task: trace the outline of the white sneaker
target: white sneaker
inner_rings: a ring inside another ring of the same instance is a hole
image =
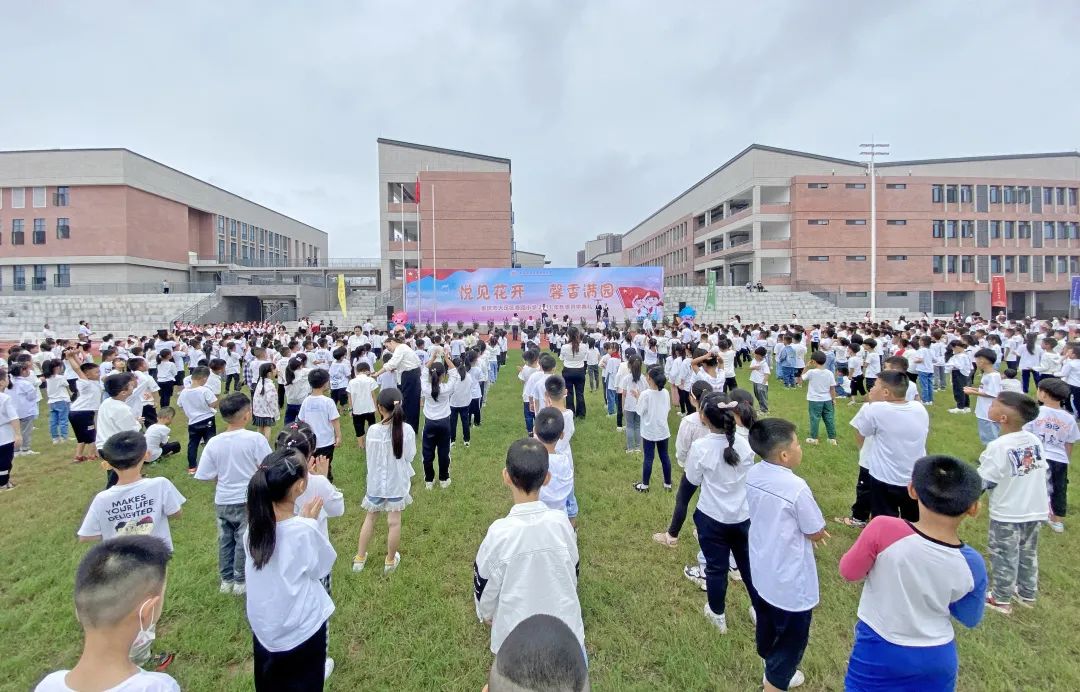
[[[330,658],[326,658],[324,665],[324,681],[328,679],[334,671],[335,665],[334,659]]]
[[[1063,533],[1065,529],[1063,522],[1057,521],[1046,521],[1049,528],[1056,533]]]
[[[751,622],[756,626],[757,621],[757,617],[756,610],[752,604],[749,608],[749,614]]]
[[[726,615],[722,614],[718,615],[713,612],[707,602],[703,609],[704,614],[720,632],[722,634],[727,634]]]
[[[796,671],[788,684],[788,689],[792,689],[800,686],[805,683],[805,676],[802,671],[796,669]],[[767,678],[763,675],[762,683],[763,685],[767,684]]]
[[[434,482],[425,482],[425,489],[428,490],[432,490],[434,486]]]
[[[395,553],[395,558],[393,564],[386,564],[384,561],[384,575],[390,574],[392,572],[396,570],[401,561],[401,557],[400,553]]]
[[[440,481],[440,487],[444,489],[449,487],[451,484],[451,479],[445,479],[447,480]]]
[[[698,585],[701,591],[707,591],[706,579],[702,570],[698,565],[694,565],[690,566],[684,566],[683,573],[686,578],[695,584]]]
[[[466,448],[470,447],[470,443],[469,441],[465,441],[464,443],[463,441],[463,446]]]
[[[36,451],[32,450],[26,450],[21,454],[28,455],[39,455],[40,453]]]
[[[729,576],[731,580],[739,582],[743,581],[740,571],[736,568],[729,568]]]
[[[226,594],[230,594],[233,592],[233,588],[234,584],[228,581],[221,581],[219,588],[219,593]]]
[[[956,414],[964,412],[963,411],[963,409],[957,408],[950,408],[952,409],[948,409],[948,413],[952,414]]]
[[[972,410],[968,407],[966,407],[962,409],[963,414],[964,413],[970,413],[971,411]]]
[[[233,589],[232,593],[235,595],[242,595],[246,594],[246,583],[237,582],[233,584]]]

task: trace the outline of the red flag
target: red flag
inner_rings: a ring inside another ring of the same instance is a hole
[[[1007,307],[1008,303],[1007,301],[1005,276],[991,276],[991,307]]]
[[[414,189],[414,199],[416,204],[419,205],[421,197],[420,188],[420,182],[418,174],[417,176]]]

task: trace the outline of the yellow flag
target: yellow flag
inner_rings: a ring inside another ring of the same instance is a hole
[[[345,278],[343,274],[339,274],[338,279],[338,296],[337,294],[340,309],[342,313],[342,317],[343,321],[347,319],[347,307]]]

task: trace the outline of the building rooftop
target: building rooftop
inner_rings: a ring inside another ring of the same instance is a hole
[[[407,142],[397,140],[382,138],[378,138],[376,143],[415,149],[449,155],[471,158],[510,165],[512,161],[508,158],[498,157],[482,154],[433,146]]]

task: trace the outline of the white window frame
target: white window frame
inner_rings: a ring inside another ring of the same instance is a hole
[[[35,186],[31,188],[32,194],[32,208],[46,208],[47,202],[47,188],[44,186]],[[40,205],[39,202],[39,191],[40,193]]]
[[[13,209],[21,209],[25,208],[25,187],[13,187],[11,190],[11,200]]]

